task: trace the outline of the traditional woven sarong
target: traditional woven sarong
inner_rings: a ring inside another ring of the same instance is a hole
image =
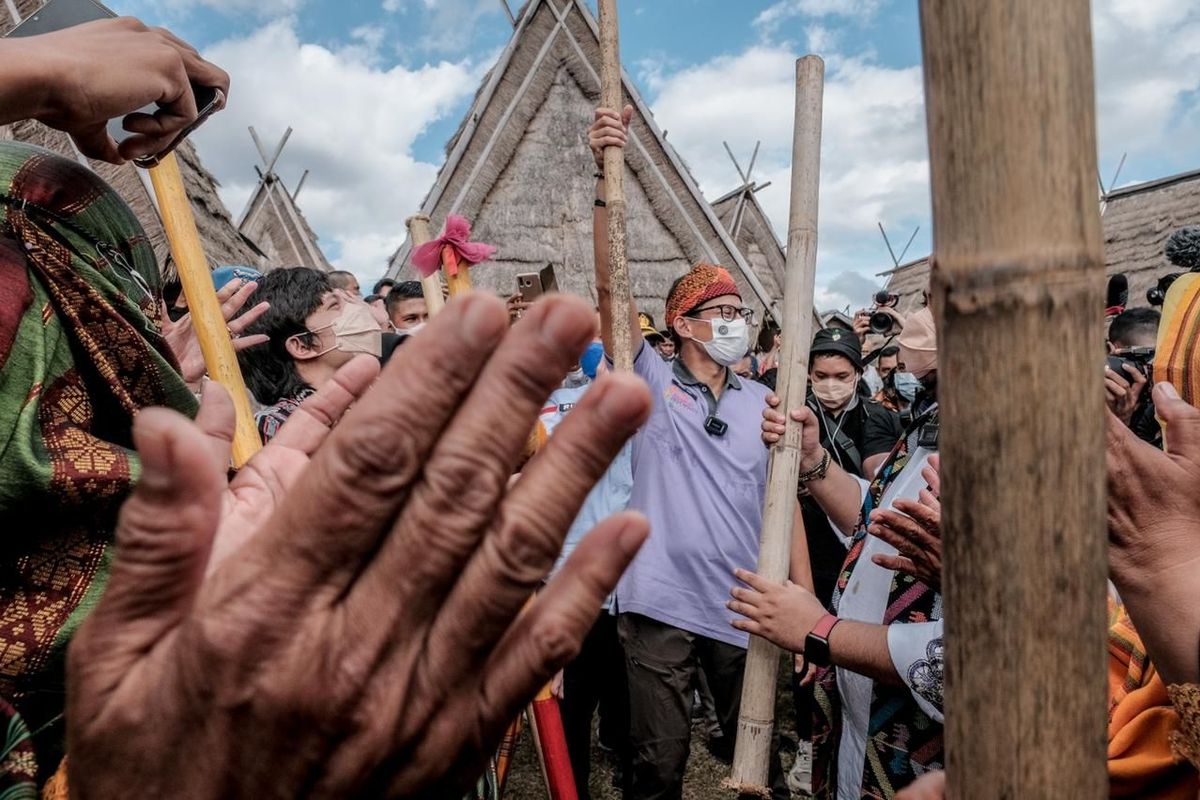
[[[871,705],[862,780],[862,797],[891,798],[899,790],[927,771],[943,766],[943,727],[924,712],[906,687],[894,687],[875,682]],[[842,708],[834,667],[827,667],[817,673],[814,688],[815,699],[813,737],[814,748],[812,793],[815,798],[836,799],[838,792],[837,761],[842,732]],[[937,423],[936,406],[918,416],[879,470],[866,495],[858,526],[836,585],[833,600],[834,612],[864,549],[870,512],[878,506],[886,490],[899,476],[909,461],[911,433],[927,423]],[[882,624],[927,622],[941,618],[941,594],[905,573],[895,571]]]
[[[154,253],[135,216],[116,193],[87,168],[42,149],[15,142],[0,142],[0,520],[0,695],[12,704],[33,734],[41,780],[52,773],[61,755],[65,646],[104,588],[117,510],[140,474],[130,435],[133,417],[142,408],[159,404],[193,414],[196,406],[158,329],[160,279]],[[7,797],[4,777],[19,777],[10,770],[0,776],[0,797]]]

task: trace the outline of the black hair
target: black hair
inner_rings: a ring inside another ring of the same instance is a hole
[[[1127,343],[1143,335],[1153,337],[1157,335],[1161,315],[1158,310],[1151,308],[1133,308],[1125,311],[1115,317],[1109,326],[1108,339],[1110,343]]]
[[[332,287],[348,291],[351,281],[357,282],[357,278],[351,272],[343,270],[335,270],[328,273],[328,280]]]
[[[386,300],[383,296],[379,294],[371,294],[364,298],[364,302],[368,305],[378,300]]]
[[[774,337],[780,334],[780,327],[769,319],[764,321],[757,338],[757,350],[760,352],[769,352],[774,348]]]
[[[372,293],[381,297],[385,297],[390,289],[396,285],[397,281],[391,278],[387,278],[385,277],[376,282],[372,289]]]
[[[306,327],[306,319],[320,308],[323,298],[333,289],[328,275],[316,269],[297,267],[272,270],[259,279],[257,288],[245,306],[250,308],[265,300],[270,303],[269,309],[245,330],[245,334],[266,334],[269,342],[239,352],[238,358],[249,389],[260,403],[271,405],[284,398],[293,397],[310,386],[300,378],[293,358],[286,348],[287,340],[299,334],[307,347],[313,345],[313,337]]]
[[[880,359],[884,358],[899,357],[899,347],[895,345],[890,345],[880,350],[878,357]]]
[[[386,306],[386,311],[389,317],[393,316],[400,303],[411,299],[424,299],[422,283],[415,281],[405,281],[394,284],[387,294],[385,302]]]

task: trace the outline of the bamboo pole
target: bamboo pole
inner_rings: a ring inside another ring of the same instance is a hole
[[[1101,370],[1104,261],[1095,187],[1096,151],[1089,0],[976,0],[925,0],[921,6],[934,221],[933,302],[939,330],[945,617],[947,796],[959,799],[1107,797],[1105,642],[1106,523]]]
[[[457,254],[452,246],[444,245],[441,252],[442,273],[447,285],[450,297],[470,291],[472,286],[469,274],[470,265],[466,263],[460,263]]]
[[[232,458],[235,467],[241,467],[262,445],[254,420],[247,392],[227,325],[222,313],[175,154],[171,153],[149,171],[163,224],[188,305],[194,329],[202,350],[208,375],[226,388],[232,399],[236,414],[236,424],[232,445]]]
[[[431,318],[441,311],[445,304],[445,300],[437,273],[421,279],[422,289],[426,305],[427,314]],[[408,218],[405,222],[410,238],[410,251],[432,239],[431,220],[429,216],[424,214],[417,214]]]
[[[824,64],[820,57],[811,54],[796,61],[796,88],[789,225],[778,390],[782,409],[798,407],[804,403],[813,323],[812,312],[815,282]],[[775,694],[780,657],[779,649],[763,638],[751,636],[745,671],[733,767],[729,784],[740,793],[769,796],[768,769],[774,722]],[[784,437],[771,450],[757,573],[768,580],[782,582],[788,579],[797,486],[800,469],[801,426],[789,419]]]
[[[630,372],[633,368],[633,343],[630,327],[626,322],[633,306],[628,270],[626,247],[626,217],[627,211],[624,187],[624,148],[610,145],[604,152],[604,175],[609,244],[610,310],[614,323],[611,327],[613,339],[613,361],[615,370]],[[619,49],[619,31],[616,0],[599,0],[599,37],[601,53],[601,104],[621,115],[624,105],[624,97]]]

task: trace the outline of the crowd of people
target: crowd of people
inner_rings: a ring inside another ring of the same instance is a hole
[[[714,757],[732,758],[749,636],[762,636],[792,654],[797,746],[786,774],[777,736],[769,759],[772,798],[941,797],[944,680],[937,326],[931,307],[892,317],[892,331],[872,337],[865,322],[817,331],[810,345],[807,398],[785,410],[774,393],[782,333],[754,315],[727,269],[702,262],[672,283],[661,311],[615,307],[610,294],[603,148],[625,144],[633,109],[598,109],[586,135],[597,166],[593,225],[597,304],[555,293],[532,304],[471,291],[430,316],[421,282],[381,279],[365,299],[354,274],[299,265],[262,274],[240,266],[214,271],[214,282],[256,411],[263,449],[235,473],[229,470],[234,411],[230,395],[208,379],[183,295],[162,289],[162,269],[130,209],[86,166],[21,143],[0,142],[0,510],[11,533],[0,577],[0,710],[9,731],[0,761],[3,797],[496,796],[496,783],[478,782],[509,724],[544,684],[555,686],[578,796],[588,798],[594,736],[615,762],[614,783],[626,800],[679,800],[698,718]],[[1108,464],[1110,537],[1108,763],[1113,797],[1196,798],[1200,738],[1200,412],[1169,383],[1152,384],[1147,358],[1161,334],[1157,311],[1117,308],[1108,327]],[[174,35],[123,18],[0,44],[0,123],[33,118],[70,133],[82,153],[111,162],[156,153],[197,116],[189,80],[229,89],[229,78]],[[780,584],[755,575],[770,450],[789,425],[800,426],[800,472],[793,514],[790,580]],[[627,325],[634,347],[633,376],[612,370],[616,328]],[[134,135],[117,145],[104,126],[122,116]],[[159,115],[130,113],[157,101]]]

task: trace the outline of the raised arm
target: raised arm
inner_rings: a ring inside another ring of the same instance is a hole
[[[626,106],[620,116],[613,110],[600,108],[595,111],[595,120],[589,130],[588,137],[597,167],[596,192],[593,220],[593,237],[595,282],[601,321],[601,335],[606,353],[612,355],[613,311],[611,301],[608,243],[608,222],[605,183],[603,175],[603,152],[605,147],[611,145],[625,146],[628,126],[633,112],[632,106]],[[625,312],[617,311],[624,318],[627,314],[627,322],[631,330],[630,341],[636,344],[642,342],[636,309],[631,305]]]

